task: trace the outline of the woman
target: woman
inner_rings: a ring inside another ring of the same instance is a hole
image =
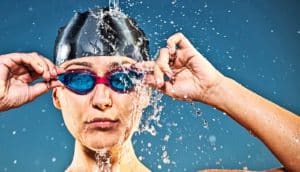
[[[167,48],[162,48],[156,61],[142,61],[147,59],[147,42],[142,33],[134,24],[119,12],[110,12],[101,8],[94,11],[76,15],[60,33],[56,43],[56,66],[42,56],[35,54],[10,54],[1,56],[0,69],[0,95],[1,101],[0,110],[6,110],[17,107],[32,100],[47,91],[53,89],[53,100],[55,107],[61,109],[66,126],[76,140],[73,160],[67,171],[92,171],[96,170],[129,171],[149,171],[135,156],[130,137],[137,125],[143,109],[148,103],[149,95],[144,85],[149,85],[176,99],[192,101],[199,101],[215,107],[223,111],[263,141],[289,172],[300,170],[300,147],[299,143],[300,133],[300,120],[298,116],[259,96],[217,71],[191,44],[181,33],[175,34],[167,40]],[[27,84],[39,77],[45,78],[45,82],[30,86]],[[116,26],[128,24],[128,29]],[[168,76],[169,80],[164,80],[164,75]],[[116,33],[113,28],[118,28]]]

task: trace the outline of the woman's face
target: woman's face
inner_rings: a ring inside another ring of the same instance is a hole
[[[113,90],[108,86],[103,84],[96,84],[93,90],[85,95],[76,94],[65,87],[56,88],[53,92],[53,100],[54,104],[57,108],[61,109],[65,124],[70,132],[76,140],[86,147],[93,150],[104,148],[108,148],[122,143],[130,137],[135,127],[137,127],[142,113],[142,109],[148,105],[149,99],[149,94],[144,89],[139,89],[126,93],[120,93]],[[84,57],[68,61],[61,65],[65,70],[85,69],[95,73],[99,76],[104,76],[105,73],[119,67],[128,67],[136,61],[126,57],[104,57]],[[145,91],[136,91],[138,90],[143,90]]]

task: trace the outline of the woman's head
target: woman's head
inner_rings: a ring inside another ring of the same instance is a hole
[[[134,71],[130,66],[138,61],[148,60],[148,42],[143,33],[132,20],[119,11],[112,11],[98,8],[87,12],[75,15],[71,20],[68,25],[61,30],[56,41],[55,56],[55,63],[71,73],[79,73],[96,78],[98,84],[94,84],[91,90],[81,94],[67,87],[58,88],[53,91],[53,99],[54,105],[62,111],[64,120],[68,129],[75,139],[80,142],[83,146],[93,150],[110,147],[121,144],[129,138],[134,130],[138,125],[142,111],[148,104],[149,98],[149,93],[140,85],[134,82],[135,88],[127,91],[121,92],[116,89],[107,81],[113,77],[121,80],[125,72]],[[79,82],[76,77],[72,81],[76,80],[77,87],[80,82],[84,85],[87,81],[82,76]],[[115,71],[120,72],[115,75]],[[73,75],[69,76],[74,78]]]

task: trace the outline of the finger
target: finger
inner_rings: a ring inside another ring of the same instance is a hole
[[[148,74],[144,77],[143,82],[143,84],[145,84],[151,87],[156,88],[157,87],[156,84],[157,86],[155,78],[153,74]]]
[[[176,98],[177,98],[176,95],[176,90],[174,86],[170,81],[166,81],[163,86],[163,88],[162,86],[159,90],[165,94],[171,97]]]
[[[0,97],[1,99],[3,95],[4,97],[7,87],[6,89],[7,83],[7,79],[9,75],[10,72],[8,67],[4,64],[0,63]]]
[[[15,54],[11,54],[9,60],[12,62],[7,64],[12,70],[17,67],[18,68],[20,67],[15,65],[27,66],[25,67],[30,67],[39,74],[42,74],[44,71],[44,64],[43,60],[39,58],[37,53],[13,53]]]
[[[41,82],[29,87],[29,101],[31,101],[38,97],[39,96],[43,94],[56,87],[64,86],[57,80],[52,80],[48,82],[47,81]]]
[[[170,59],[170,57],[169,52],[167,48],[162,48],[160,51],[159,56],[156,61],[156,63],[165,74],[170,78],[173,76],[173,73],[169,65]]]
[[[164,84],[164,73],[161,71],[159,66],[157,64],[154,68],[154,75],[156,83],[157,88],[161,88]]]
[[[56,78],[57,76],[57,71],[56,67],[49,59],[45,58],[44,59],[48,66],[51,77],[52,78]]]
[[[48,64],[47,60],[48,59],[36,53],[31,53],[30,55],[34,56],[34,58],[39,59],[41,61],[41,65],[42,65],[44,70],[43,71],[42,77],[47,81],[49,81],[51,78],[50,66],[48,66],[52,64]]]
[[[176,47],[179,46],[179,48],[186,48],[193,47],[189,40],[181,33],[177,33],[169,37],[167,41],[167,45],[169,49],[169,53],[172,55],[174,55],[176,52]]]
[[[55,66],[55,69],[58,75],[64,73],[65,73],[65,69],[58,66]]]
[[[36,53],[16,53],[14,54],[10,54],[9,63],[7,63],[9,67],[13,70],[18,71],[18,74],[20,74],[20,69],[22,72],[22,68],[27,68],[27,72],[32,70],[39,74],[46,80],[50,80],[50,75],[47,63],[43,60],[44,57]]]
[[[0,63],[0,80],[2,81],[6,81],[10,73],[10,69],[9,68],[6,64],[2,63]]]

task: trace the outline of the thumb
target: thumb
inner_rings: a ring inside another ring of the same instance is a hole
[[[164,84],[159,90],[163,93],[173,98],[177,98],[176,95],[176,91],[173,85],[170,81],[165,81]]]
[[[2,63],[0,63],[0,97],[4,96],[6,91],[7,91],[7,82],[9,74],[9,72],[10,72],[8,67],[6,67],[8,66]]]
[[[59,81],[55,80],[52,80],[48,82],[46,81],[38,83],[35,84],[29,87],[29,100],[27,101],[31,101],[33,100],[39,96],[43,94],[56,87],[62,86],[62,85]]]

